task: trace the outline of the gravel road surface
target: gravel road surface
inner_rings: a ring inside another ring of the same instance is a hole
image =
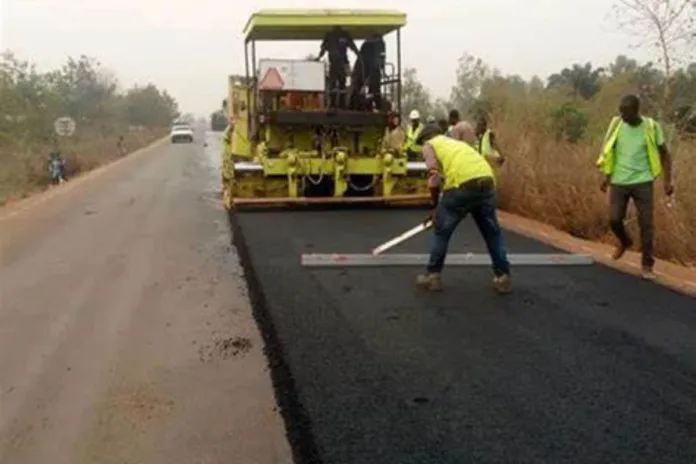
[[[254,322],[238,258],[230,245],[229,224],[218,199],[219,177],[200,141],[192,145],[164,143],[150,152],[128,158],[90,181],[74,180],[28,207],[12,207],[0,212],[0,286],[0,464],[80,464],[84,463],[181,464],[264,464],[292,462],[284,427],[277,410],[261,337]]]
[[[232,219],[244,264],[253,270],[251,288],[257,309],[264,314],[264,327],[273,333],[276,374],[282,378],[280,402],[288,411],[295,450],[304,457],[302,462],[341,464],[532,463],[696,463],[696,301],[659,286],[599,266],[514,269],[515,294],[501,297],[492,292],[488,268],[446,268],[443,294],[426,294],[412,286],[418,268],[309,269],[300,267],[301,253],[363,253],[418,223],[423,212],[397,211],[283,212],[245,212]],[[469,221],[454,235],[452,251],[484,252],[482,242]],[[519,253],[552,251],[547,246],[507,233],[509,251]],[[418,236],[393,251],[426,253],[428,236]]]

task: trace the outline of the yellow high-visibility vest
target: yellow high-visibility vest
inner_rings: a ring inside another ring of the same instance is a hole
[[[614,116],[611,121],[605,139],[603,150],[596,162],[596,166],[600,169],[603,174],[608,176],[612,174],[616,165],[615,146],[619,132],[624,123],[620,117]],[[656,139],[656,134],[655,121],[647,117],[643,117],[644,128],[647,150],[652,176],[657,177],[662,173],[662,167]]]
[[[406,133],[406,138],[403,149],[405,151],[411,151],[420,152],[422,148],[422,145],[417,145],[416,142],[424,127],[423,124],[419,124],[415,129],[410,124],[408,127]]]
[[[442,175],[444,178],[444,190],[458,187],[463,183],[473,179],[491,177],[495,183],[495,178],[493,170],[490,165],[480,153],[468,144],[443,135],[438,135],[428,141],[433,148],[436,156],[442,167]]]

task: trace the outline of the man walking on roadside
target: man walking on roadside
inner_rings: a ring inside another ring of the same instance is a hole
[[[428,218],[433,221],[433,234],[429,261],[425,274],[417,276],[417,285],[431,291],[442,291],[441,277],[450,239],[457,226],[470,213],[484,239],[493,264],[493,284],[496,291],[502,294],[511,293],[510,266],[504,244],[502,231],[497,219],[496,210],[496,190],[494,174],[490,165],[475,149],[463,140],[473,140],[475,136],[471,125],[465,122],[459,122],[452,131],[459,139],[444,136],[437,125],[429,125],[422,131],[419,143],[423,145],[422,151],[429,173],[428,183],[434,208]]]
[[[671,196],[674,191],[672,180],[672,160],[666,145],[663,130],[660,124],[653,120],[640,114],[640,99],[635,95],[626,95],[620,100],[619,110],[620,116],[612,118],[607,131],[602,152],[596,163],[604,176],[601,186],[603,193],[609,189],[610,228],[619,241],[612,258],[618,260],[633,243],[626,230],[624,224],[628,203],[632,199],[637,209],[642,251],[642,277],[648,279],[654,279],[653,236],[653,215],[654,205],[653,198],[654,180],[664,172],[663,194]]]

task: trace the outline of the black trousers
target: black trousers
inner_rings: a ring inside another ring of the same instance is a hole
[[[369,92],[373,98],[377,109],[381,109],[382,105],[381,90],[381,72],[378,66],[374,65],[369,65],[363,66],[358,62],[355,66],[351,78],[351,107],[358,110],[358,97],[363,86],[367,83]]]
[[[654,208],[653,195],[653,182],[649,182],[631,185],[612,185],[610,191],[610,226],[612,231],[622,245],[628,248],[632,243],[624,224],[629,200],[633,200],[637,210],[642,252],[642,266],[647,267],[652,267],[654,263],[653,250],[654,229],[653,212]]]
[[[346,63],[342,62],[330,62],[329,71],[330,108],[344,108],[345,106],[346,73]]]

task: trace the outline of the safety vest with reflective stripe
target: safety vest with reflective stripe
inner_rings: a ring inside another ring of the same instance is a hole
[[[406,139],[404,145],[404,151],[412,151],[419,152],[422,148],[422,146],[416,144],[416,140],[424,128],[423,124],[419,124],[414,130],[413,126],[409,125],[406,132]]]
[[[476,150],[466,143],[443,135],[438,135],[428,141],[434,149],[436,158],[437,158],[442,168],[442,176],[444,179],[444,190],[458,187],[463,183],[473,179],[489,177],[495,181],[494,173],[488,162]]]
[[[624,123],[620,117],[616,116],[611,120],[605,139],[603,150],[596,162],[596,166],[600,169],[603,174],[608,176],[612,174],[616,165],[615,146],[619,132]],[[655,121],[647,117],[643,117],[644,127],[648,157],[651,170],[653,177],[658,177],[662,171],[662,167],[656,139],[656,134]]]

